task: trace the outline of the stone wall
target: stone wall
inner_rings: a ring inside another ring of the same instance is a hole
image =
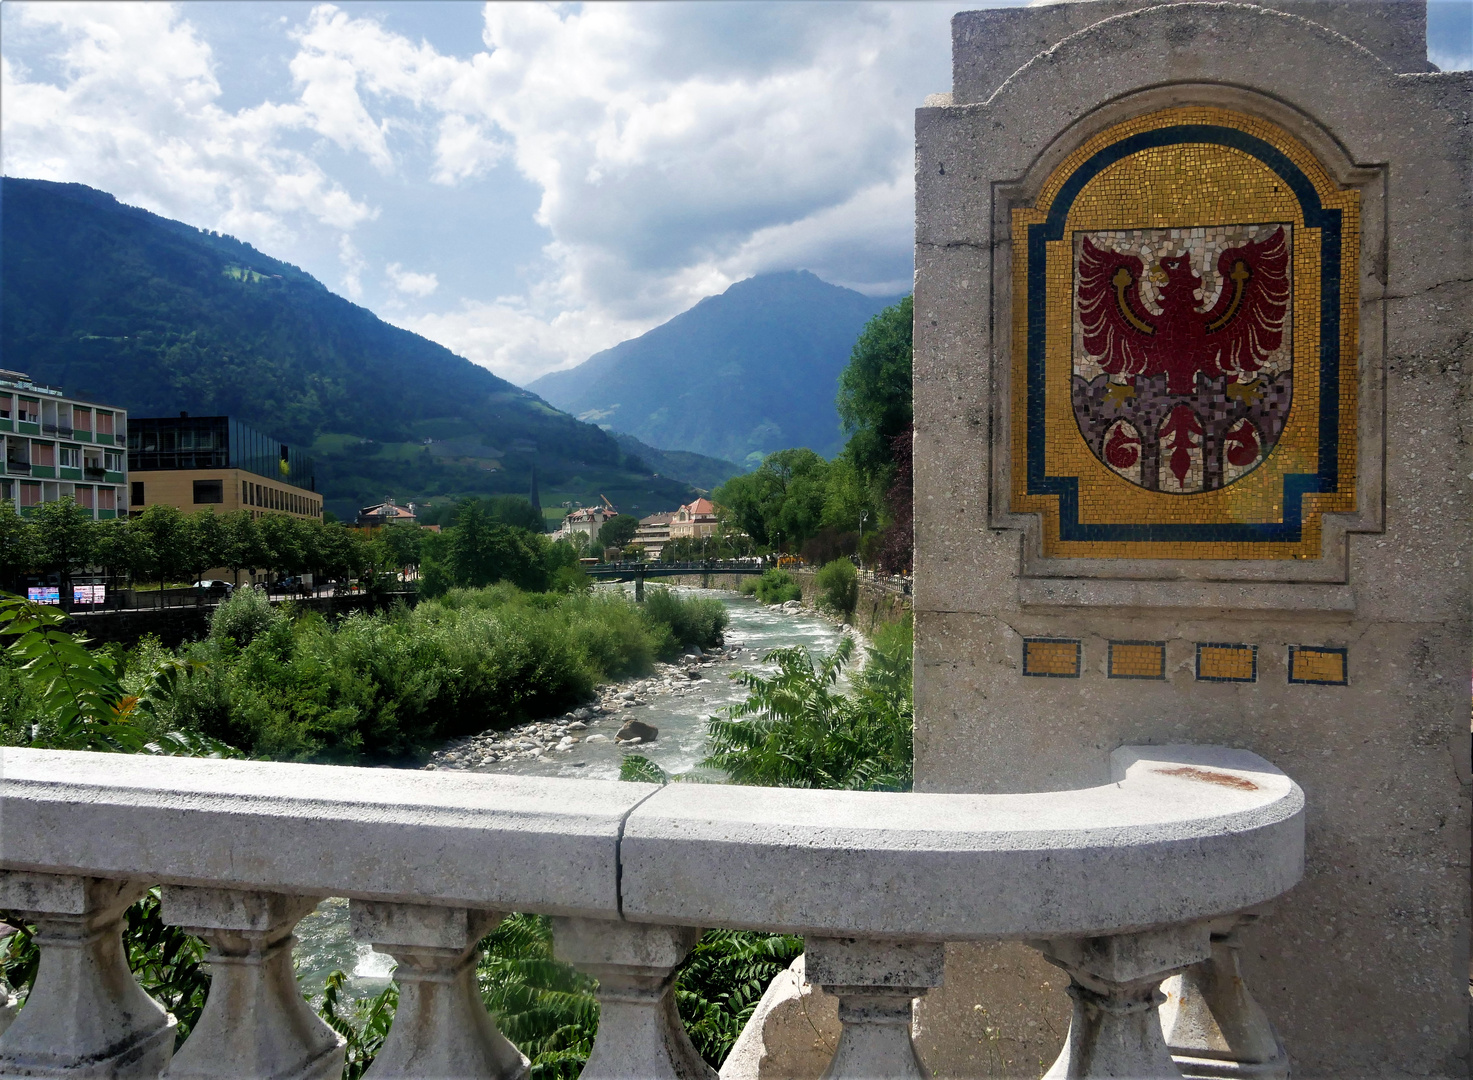
[[[859,582],[859,597],[851,623],[862,633],[869,636],[877,627],[898,623],[912,611],[911,596],[898,584],[861,575]],[[803,593],[803,600],[806,606],[816,606],[816,570],[805,569],[792,572]]]

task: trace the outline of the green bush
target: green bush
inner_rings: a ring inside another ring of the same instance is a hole
[[[771,677],[744,670],[735,676],[749,691],[747,699],[708,723],[710,752],[700,764],[725,771],[735,783],[771,786],[889,790],[910,790],[913,772],[910,628],[907,623],[888,632],[868,650],[867,664],[853,676],[854,692],[846,695],[835,689],[841,673],[854,654],[854,639],[846,636],[832,654],[815,663],[803,646],[772,651],[763,659],[778,666]]]
[[[264,631],[285,617],[272,606],[264,592],[253,588],[242,588],[234,591],[230,597],[217,606],[211,617],[209,636],[216,639],[230,638],[239,646],[243,648]]]
[[[758,600],[765,604],[778,604],[793,600],[802,600],[801,588],[787,571],[779,569],[768,569],[758,581],[754,591]]]
[[[848,558],[840,558],[826,564],[816,574],[815,581],[819,606],[846,617],[852,617],[858,600],[858,574],[853,564]]]
[[[728,622],[728,613],[724,604],[714,598],[686,596],[666,588],[654,587],[647,590],[643,613],[650,622],[668,627],[672,644],[677,648],[695,646],[705,649],[719,644]]]

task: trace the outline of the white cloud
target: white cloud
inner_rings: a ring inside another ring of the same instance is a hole
[[[516,303],[470,301],[454,312],[413,318],[413,327],[512,377],[581,361],[594,348],[614,343],[598,335],[637,332],[752,273],[801,266],[871,292],[903,291],[908,280],[912,198],[912,110],[928,91],[946,88],[950,5],[586,5],[580,9],[494,2],[485,7],[484,51],[458,60],[327,6],[316,8],[300,41],[311,61],[292,62],[303,91],[323,116],[365,117],[392,98],[412,106],[432,131],[434,179],[452,185],[507,158],[542,190],[537,220],[551,232],[543,273]],[[336,126],[361,132],[362,153],[374,159],[381,123],[346,119]]]
[[[398,292],[421,298],[434,294],[438,287],[438,279],[435,273],[421,273],[404,270],[398,262],[387,264],[385,269],[386,275],[392,285]]]
[[[406,243],[382,252],[396,320],[518,381],[577,362],[756,272],[800,268],[873,293],[901,291],[910,277],[914,106],[949,83],[949,4],[486,4],[482,49],[457,57],[324,3],[284,32],[290,78],[270,100],[233,112],[221,108],[214,56],[187,19],[188,6],[20,4],[21,24],[57,30],[66,42],[62,75],[39,78],[6,60],[3,164],[7,173],[87,182],[152,209],[243,236],[269,251],[306,230],[325,231],[341,288],[356,299],[372,289],[354,235],[373,215],[373,191],[412,172],[443,188],[494,178],[497,168],[513,167],[541,192],[535,219],[551,236],[538,258],[521,267],[522,295],[492,298],[450,288],[432,249]],[[448,307],[436,314],[424,306],[431,295]]]
[[[4,102],[1,168],[8,175],[85,183],[114,193],[120,200],[245,238],[268,250],[288,242],[302,226],[348,231],[374,214],[369,205],[351,195],[308,155],[283,145],[281,133],[305,123],[302,107],[266,105],[230,112],[220,108],[213,52],[173,5],[153,3],[15,3],[6,12],[18,31],[55,34],[61,41],[55,80],[35,76],[7,54],[0,79]]]

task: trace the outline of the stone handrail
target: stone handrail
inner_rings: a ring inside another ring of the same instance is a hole
[[[1075,1012],[1065,1049],[1049,1076],[1178,1076],[1176,1061],[1230,1057],[1244,1027],[1273,1053],[1281,1050],[1251,996],[1212,994],[1213,979],[1235,984],[1235,927],[1300,879],[1303,859],[1303,792],[1287,777],[1251,753],[1206,747],[1123,748],[1114,755],[1115,782],[1094,789],[1013,795],[906,794],[629,783],[10,749],[0,752],[0,908],[36,926],[42,962],[28,1002],[0,1039],[0,1076],[335,1078],[342,1069],[343,1043],[304,1004],[291,973],[292,928],[324,896],[349,897],[354,936],[397,960],[398,1014],[369,1077],[520,1077],[527,1062],[496,1030],[475,989],[476,942],[509,910],[553,915],[556,954],[599,979],[600,1027],[584,1078],[712,1077],[681,1028],[672,993],[673,974],[706,926],[804,933],[809,979],[838,995],[844,1028],[829,1077],[924,1076],[909,1039],[911,1000],[941,983],[944,941],[1023,938],[1070,973]],[[163,919],[208,940],[213,982],[203,1015],[176,1055],[172,1020],[132,979],[119,940],[126,906],[154,885],[162,886]],[[1166,1033],[1157,1018],[1161,982],[1180,973]]]

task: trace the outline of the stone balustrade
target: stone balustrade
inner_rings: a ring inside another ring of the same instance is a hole
[[[1273,1075],[1283,1048],[1236,973],[1236,929],[1302,876],[1304,795],[1288,777],[1247,751],[1180,746],[1120,749],[1113,757],[1115,782],[1086,790],[1011,795],[907,794],[645,784],[7,749],[0,756],[0,908],[36,926],[41,962],[29,999],[0,1039],[0,1077],[324,1078],[341,1074],[343,1042],[304,1005],[291,971],[292,929],[322,896],[350,897],[353,935],[398,961],[399,1011],[369,1078],[524,1077],[528,1062],[497,1030],[475,990],[475,944],[509,910],[553,915],[556,954],[599,979],[600,1026],[584,1078],[713,1078],[686,1036],[673,1001],[673,973],[707,926],[805,934],[808,978],[839,998],[843,1032],[827,1075],[833,1079],[927,1076],[910,1041],[911,1001],[942,983],[945,941],[1023,939],[1070,974],[1074,1013],[1066,1046],[1049,1077]],[[119,942],[125,907],[151,886],[162,886],[162,917],[208,941],[213,984],[201,1019],[176,1053],[173,1021],[133,980]]]

